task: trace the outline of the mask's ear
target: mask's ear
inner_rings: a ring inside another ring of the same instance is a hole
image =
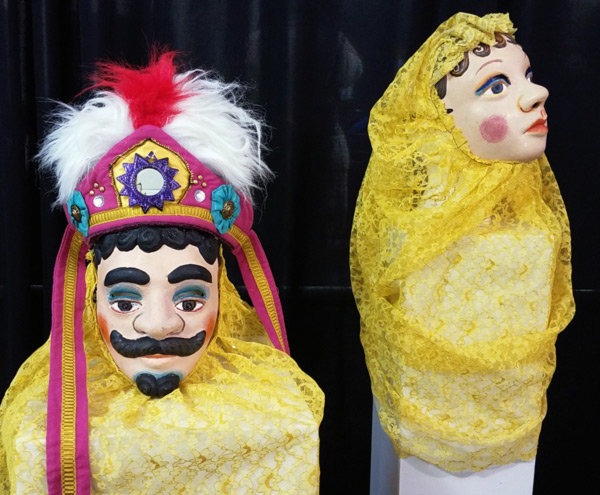
[[[447,91],[447,79],[448,75],[442,77],[438,82],[434,84],[438,97],[442,100],[445,98]],[[451,114],[454,110],[451,108],[445,107],[448,114]]]
[[[97,257],[93,248],[87,252],[85,257],[86,263],[85,281],[86,285],[86,295],[85,302],[86,306],[95,307],[96,303],[97,283],[97,265],[96,261]]]
[[[439,81],[434,84],[434,86],[441,101],[442,100],[443,100],[446,95],[447,89],[447,76],[443,76]]]

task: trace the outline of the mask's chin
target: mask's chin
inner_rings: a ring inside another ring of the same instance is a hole
[[[159,374],[155,374],[148,372],[140,372],[135,375],[134,380],[140,392],[147,396],[154,398],[160,398],[165,396],[177,389],[181,380],[183,379],[183,374],[176,372],[170,372]]]

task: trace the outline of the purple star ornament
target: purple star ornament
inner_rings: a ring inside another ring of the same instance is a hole
[[[129,197],[129,206],[139,205],[145,214],[152,205],[162,211],[165,201],[174,201],[173,191],[181,187],[173,178],[179,170],[168,166],[168,158],[157,159],[152,151],[145,159],[136,153],[133,163],[124,163],[125,174],[117,177],[118,181],[125,185],[119,195]]]

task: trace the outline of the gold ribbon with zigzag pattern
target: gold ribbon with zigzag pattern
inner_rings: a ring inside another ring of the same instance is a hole
[[[83,239],[81,232],[76,231],[71,240],[66,264],[64,284],[62,326],[63,330],[62,337],[62,384],[60,445],[61,467],[61,482],[63,495],[75,495],[77,487],[76,452],[76,408],[77,410],[75,359],[75,332],[74,319],[76,288],[78,271],[78,261]]]

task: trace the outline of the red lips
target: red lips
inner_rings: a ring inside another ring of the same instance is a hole
[[[548,133],[548,128],[546,123],[548,119],[543,119],[541,118],[537,120],[526,130],[526,133],[535,133],[544,134]]]

